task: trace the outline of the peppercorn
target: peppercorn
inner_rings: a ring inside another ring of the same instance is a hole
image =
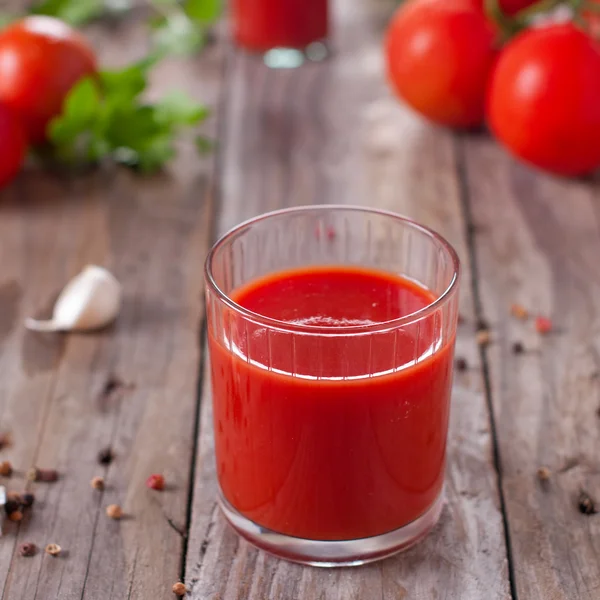
[[[172,590],[175,595],[180,596],[184,596],[187,592],[188,591],[186,586],[182,582],[178,582],[173,585]]]
[[[8,447],[12,445],[12,438],[11,434],[7,433],[3,433],[1,434],[0,435],[0,450],[4,448]]]
[[[154,490],[160,491],[164,490],[165,484],[165,480],[163,475],[159,474],[154,474],[147,478],[146,485],[147,487]]]
[[[13,469],[12,464],[8,461],[3,461],[1,462],[0,463],[0,475],[2,476],[9,477],[13,474]]]
[[[42,469],[35,467],[32,468],[27,471],[27,477],[30,481],[45,482],[53,482],[57,481],[59,477],[58,472],[54,469]]]
[[[31,542],[22,543],[19,547],[19,552],[21,556],[26,557],[30,557],[35,555],[37,551],[37,546]]]
[[[106,466],[112,463],[115,457],[114,453],[110,447],[108,447],[101,450],[98,454],[98,462],[102,465]]]
[[[62,548],[57,544],[51,543],[46,546],[45,551],[47,553],[52,556],[56,557],[57,556],[61,553]]]
[[[515,354],[520,354],[524,353],[525,349],[522,343],[520,342],[515,342],[512,347],[512,352]]]
[[[103,477],[99,476],[96,476],[91,480],[90,484],[93,489],[100,490],[104,490],[105,486],[105,482]]]
[[[29,493],[25,493],[21,495],[20,494],[21,503],[24,508],[29,508],[33,505],[35,500],[35,496],[33,494]]]
[[[579,511],[583,514],[590,515],[598,513],[594,499],[585,490],[581,490],[578,500],[578,505]]]
[[[541,481],[547,481],[550,479],[551,475],[551,471],[547,467],[543,466],[539,468],[538,467],[537,473],[538,479]]]
[[[551,332],[553,328],[552,322],[549,318],[543,317],[537,317],[535,321],[535,327],[538,332],[543,335]]]
[[[483,347],[488,345],[491,341],[491,335],[489,331],[490,330],[482,329],[478,331],[476,335],[477,344]]]
[[[485,319],[481,318],[478,318],[476,322],[476,330],[480,331],[481,330],[487,330],[490,328],[488,323]]]
[[[455,362],[456,368],[458,371],[463,372],[467,370],[468,368],[468,364],[467,360],[463,357],[458,357]]]
[[[15,510],[8,514],[8,519],[13,522],[20,522],[23,518],[23,513],[19,510]]]
[[[20,501],[13,499],[7,499],[6,503],[5,503],[4,507],[6,514],[10,516],[13,513],[20,510],[21,505]]]
[[[526,308],[519,304],[513,304],[510,310],[512,315],[517,318],[523,320],[524,320],[528,318],[528,312]]]
[[[118,505],[114,504],[110,505],[106,508],[106,513],[109,518],[117,520],[121,519],[123,516],[123,512],[122,508]]]

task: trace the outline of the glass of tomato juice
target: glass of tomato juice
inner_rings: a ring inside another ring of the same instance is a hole
[[[211,366],[216,456],[221,508],[232,526],[255,545],[286,559],[318,566],[356,565],[385,557],[417,543],[434,526],[441,512],[455,339],[458,311],[459,260],[452,246],[434,231],[393,213],[350,206],[308,206],[269,213],[237,226],[216,243],[206,261],[208,332]]]
[[[328,55],[327,40],[329,32],[329,13],[328,0],[233,0],[231,4],[231,16],[234,39],[239,46],[248,50],[264,54],[266,64],[275,67],[295,67],[303,63],[305,59],[316,61],[324,59]]]

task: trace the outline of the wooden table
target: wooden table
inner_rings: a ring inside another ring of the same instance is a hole
[[[391,96],[383,76],[381,36],[394,4],[386,0],[340,0],[336,5],[335,58],[293,71],[269,71],[258,59],[235,52],[222,34],[199,59],[164,65],[157,74],[156,89],[183,87],[215,108],[208,132],[218,138],[217,153],[201,161],[186,147],[169,175],[140,179],[125,171],[99,172],[69,179],[31,169],[0,196],[0,430],[13,432],[14,445],[0,453],[20,470],[6,485],[20,490],[24,472],[32,465],[57,468],[62,476],[56,484],[35,484],[36,506],[20,525],[9,524],[0,544],[0,600],[152,600],[172,598],[171,584],[184,577],[193,600],[435,600],[592,600],[600,598],[600,516],[580,514],[577,499],[581,488],[600,498],[600,196],[594,182],[556,180],[517,164],[487,136],[460,136],[420,123]],[[251,548],[228,528],[217,510],[210,395],[204,346],[203,260],[216,235],[246,218],[277,207],[328,202],[364,204],[405,213],[439,230],[456,246],[464,264],[458,355],[466,359],[470,368],[455,377],[445,508],[440,524],[425,542],[403,555],[359,569],[319,570],[283,563]],[[24,331],[24,317],[46,315],[63,284],[89,262],[108,266],[125,285],[125,306],[116,327],[97,335],[38,335]],[[144,30],[134,17],[111,31],[91,30],[105,61],[114,64],[141,54]],[[509,316],[509,306],[516,302],[553,318],[556,332],[542,338],[532,325]],[[25,541],[61,544],[63,556],[20,557],[16,548]],[[147,491],[144,479],[156,471],[164,473],[170,486],[163,494]],[[492,329],[492,345],[479,349],[475,339],[476,323],[484,318]],[[128,517],[118,523],[105,517],[106,505],[121,503]],[[96,463],[99,449],[113,447],[117,458],[106,468]],[[109,484],[104,492],[92,491],[89,481],[102,474]],[[551,470],[550,480],[542,483],[535,474],[542,464]],[[511,348],[519,340],[527,351],[516,355]]]

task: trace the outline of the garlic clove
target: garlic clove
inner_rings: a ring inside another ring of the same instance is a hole
[[[54,307],[52,319],[47,321],[41,321],[29,318],[25,320],[25,325],[29,330],[44,332],[73,331],[88,331],[102,328],[113,322],[120,312],[122,297],[121,285],[111,273],[102,267],[92,265],[87,267],[67,284],[59,296]]]

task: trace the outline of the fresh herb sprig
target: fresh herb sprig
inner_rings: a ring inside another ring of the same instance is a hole
[[[47,134],[49,143],[37,153],[41,157],[66,166],[81,166],[110,160],[146,172],[153,172],[163,167],[176,154],[176,141],[182,132],[194,128],[208,116],[208,109],[180,91],[172,91],[153,104],[145,99],[150,71],[160,60],[171,55],[189,55],[198,52],[206,42],[208,29],[220,17],[222,0],[42,0],[33,4],[28,13],[56,17],[74,26],[81,26],[104,16],[118,17],[136,6],[151,8],[150,22],[152,43],[148,57],[118,70],[103,70],[95,77],[86,78],[78,82],[69,93],[64,103],[62,113],[49,124]],[[202,154],[212,149],[212,139],[196,134],[195,145]]]
[[[79,82],[70,92],[65,102],[62,115],[56,118],[50,123],[48,131],[52,158],[62,164],[74,166],[110,160],[136,169],[142,172],[155,172],[176,155],[176,141],[183,130],[196,126],[208,117],[208,109],[180,91],[172,91],[155,103],[146,102],[143,97],[148,85],[148,74],[155,60],[144,60],[119,70],[102,71],[97,78],[86,78]],[[205,136],[196,136],[196,143],[199,151],[205,152],[210,146],[210,142]]]

